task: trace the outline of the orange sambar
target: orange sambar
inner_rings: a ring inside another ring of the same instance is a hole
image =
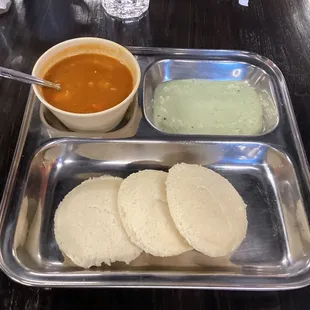
[[[118,60],[102,54],[78,54],[64,59],[52,66],[45,75],[44,79],[61,84],[61,90],[59,91],[44,87],[42,89],[45,100],[50,104],[62,110],[75,113],[93,113],[106,110],[120,103],[130,94],[133,89],[133,78],[128,68]]]

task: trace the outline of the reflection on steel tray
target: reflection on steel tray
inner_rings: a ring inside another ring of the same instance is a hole
[[[143,48],[130,48],[138,60],[145,78],[139,92],[139,104],[133,104],[120,128],[110,133],[72,133],[41,107],[31,91],[28,101],[18,144],[1,205],[1,268],[13,279],[24,284],[36,286],[109,287],[175,287],[267,290],[296,288],[310,284],[310,232],[305,208],[309,201],[309,172],[284,78],[278,68],[268,59],[248,52]],[[55,242],[53,231],[53,218],[56,207],[69,190],[87,178],[108,173],[112,175],[124,177],[135,171],[149,168],[166,170],[177,162],[195,163],[210,167],[224,176],[233,184],[246,202],[249,223],[247,237],[238,250],[230,257],[211,259],[193,250],[177,257],[157,258],[144,254],[129,265],[119,264],[86,270],[75,266],[62,256]],[[272,118],[267,111],[264,115],[264,132],[257,136],[195,136],[166,134],[156,129],[152,119],[152,93],[159,82],[177,78],[194,78],[200,78],[234,80],[239,79],[249,82],[261,94],[269,97],[271,104],[268,108],[274,111]]]

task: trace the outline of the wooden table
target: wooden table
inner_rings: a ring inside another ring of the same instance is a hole
[[[0,16],[0,65],[29,72],[38,56],[53,44],[66,39],[81,36],[97,36],[114,40],[124,45],[167,47],[225,49],[236,49],[253,51],[271,59],[280,67],[287,81],[306,152],[310,155],[310,0],[250,0],[249,7],[241,7],[236,0],[152,0],[148,15],[138,22],[132,23],[124,23],[112,20],[105,15],[99,0],[90,0],[83,2],[79,0],[15,0],[9,12]],[[9,280],[4,274],[0,272],[0,310],[23,309],[120,309],[131,306],[137,309],[286,309],[310,309],[310,288],[287,292],[236,292],[189,290],[150,290],[114,289],[57,289],[47,290],[24,287]],[[29,86],[12,81],[1,79],[0,87],[0,195],[3,190],[15,147],[26,101],[29,90]]]

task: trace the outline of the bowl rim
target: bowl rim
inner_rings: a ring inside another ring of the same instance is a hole
[[[81,37],[64,41],[57,44],[53,46],[43,53],[36,61],[32,71],[33,76],[37,77],[36,72],[43,58],[49,58],[49,54],[55,49],[58,49],[67,45],[73,42],[85,42],[90,41],[99,43],[103,43],[103,42],[121,49],[132,59],[137,76],[136,82],[132,90],[128,96],[122,101],[116,105],[108,109],[102,111],[90,113],[76,113],[62,110],[54,106],[47,102],[43,96],[39,92],[39,88],[41,86],[33,84],[32,86],[35,94],[42,104],[43,104],[49,109],[53,111],[64,115],[69,116],[88,118],[93,116],[97,116],[107,114],[114,111],[118,109],[129,101],[133,99],[137,92],[140,84],[141,78],[141,70],[139,65],[136,59],[132,53],[125,47],[113,41],[101,38],[91,37]],[[58,51],[54,54],[57,55]]]

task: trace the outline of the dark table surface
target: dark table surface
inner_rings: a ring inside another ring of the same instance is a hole
[[[113,20],[105,15],[99,0],[90,0],[83,2],[79,0],[15,0],[8,13],[0,16],[0,65],[29,72],[38,56],[53,44],[69,38],[83,36],[96,36],[111,39],[125,45],[217,49],[238,49],[256,52],[273,60],[281,69],[287,81],[299,127],[308,158],[310,158],[310,126],[308,127],[310,116],[310,0],[250,0],[249,7],[241,7],[236,0],[152,0],[148,14],[138,22],[126,23]],[[56,289],[48,290],[25,287],[13,282],[0,272],[0,309],[119,309],[131,306],[138,309],[310,309],[310,287],[288,292],[242,292],[187,290],[157,290],[111,289]],[[2,79],[0,85],[0,196],[3,190],[15,147],[29,90],[29,86]]]

